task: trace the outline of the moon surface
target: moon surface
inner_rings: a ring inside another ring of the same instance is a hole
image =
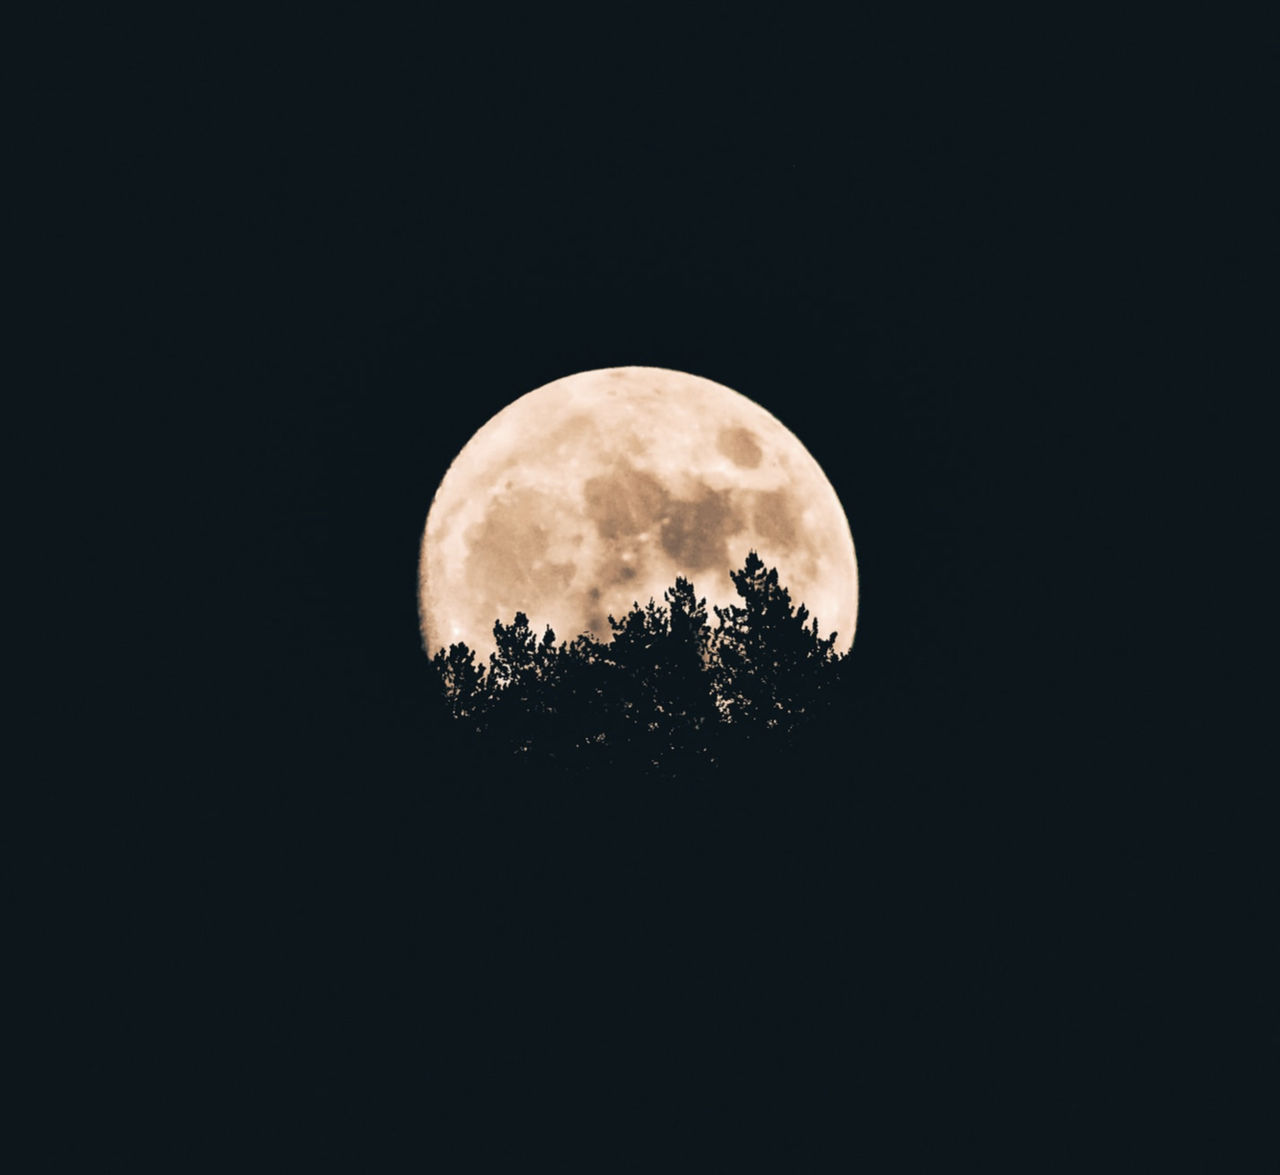
[[[739,602],[728,573],[741,567],[750,549],[777,570],[795,605],[806,603],[824,637],[835,631],[839,650],[852,646],[858,606],[858,574],[854,545],[845,513],[829,480],[799,440],[767,410],[723,385],[690,374],[658,368],[623,367],[579,373],[551,382],[518,398],[481,427],[452,462],[431,503],[421,547],[419,599],[423,640],[428,652],[461,641],[485,658],[493,651],[492,626],[523,610],[538,636],[550,624],[559,642],[587,632],[606,642],[612,634],[607,620],[661,595],[682,574],[710,606]]]

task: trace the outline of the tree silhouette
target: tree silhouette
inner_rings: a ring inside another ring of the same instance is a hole
[[[548,625],[540,642],[531,630],[526,613],[517,612],[510,626],[495,620],[493,633],[496,649],[490,656],[489,695],[485,709],[489,717],[488,727],[505,735],[517,750],[530,751],[538,741],[539,731],[547,725],[547,716],[555,711],[554,685],[557,653],[554,631]]]
[[[556,766],[591,771],[600,767],[672,775],[721,765],[746,746],[753,755],[766,747],[785,748],[828,708],[839,684],[840,657],[834,650],[836,633],[823,638],[804,605],[793,606],[788,590],[752,550],[741,569],[729,572],[741,603],[715,608],[716,625],[710,625],[706,604],[684,576],[663,593],[663,601],[636,602],[622,618],[609,617],[611,638],[603,643],[587,633],[559,645],[550,627],[537,639],[524,612],[517,612],[511,624],[494,623],[495,649],[485,670],[464,643],[439,650],[432,661],[446,712],[480,737],[484,749],[521,755]]]
[[[488,700],[484,667],[475,663],[475,652],[464,643],[450,644],[448,651],[440,649],[431,660],[437,679],[437,683],[448,713],[453,719],[469,721],[478,719]]]
[[[731,724],[759,729],[792,731],[808,718],[829,678],[836,634],[820,638],[816,618],[810,622],[806,606],[792,607],[789,590],[780,584],[776,569],[766,567],[754,551],[749,552],[743,569],[729,573],[742,603],[714,609],[719,622],[713,641],[712,678],[721,715]]]

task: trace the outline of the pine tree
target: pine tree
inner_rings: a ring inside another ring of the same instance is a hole
[[[749,553],[742,569],[729,573],[742,604],[714,608],[719,623],[712,639],[712,674],[720,713],[727,722],[759,731],[772,730],[792,731],[804,721],[817,697],[819,680],[830,675],[836,633],[820,638],[816,617],[811,622],[806,606],[793,607],[788,589],[780,584],[776,568],[767,568],[754,550]]]
[[[804,604],[795,607],[775,568],[768,568],[753,550],[740,569],[729,572],[741,603],[715,608],[716,626],[709,625],[706,602],[682,576],[663,595],[663,602],[636,603],[620,620],[610,615],[611,640],[601,643],[587,633],[559,646],[550,627],[537,639],[523,611],[509,624],[494,622],[494,646],[487,673],[464,643],[440,650],[432,660],[447,712],[483,736],[485,748],[506,748],[561,767],[654,771],[674,775],[720,763],[735,745],[755,756],[769,746],[795,747],[794,736],[824,710],[837,692],[842,660],[834,651],[835,633],[823,638]]]
[[[486,703],[486,683],[484,666],[475,664],[475,652],[464,643],[450,644],[447,653],[442,647],[433,658],[432,663],[447,710],[451,717],[458,720],[474,721],[481,716]]]

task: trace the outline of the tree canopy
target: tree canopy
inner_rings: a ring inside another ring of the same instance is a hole
[[[795,606],[777,574],[752,550],[740,569],[729,572],[740,602],[709,611],[689,580],[679,576],[660,601],[636,602],[622,618],[608,617],[612,637],[604,642],[587,633],[560,643],[549,626],[539,637],[522,611],[508,624],[494,621],[495,650],[484,665],[464,642],[439,649],[432,660],[441,708],[459,729],[480,739],[486,749],[574,769],[613,766],[650,773],[677,774],[688,767],[707,768],[744,752],[790,746],[828,711],[839,687],[844,659],[835,649],[836,632],[823,636],[803,604]]]

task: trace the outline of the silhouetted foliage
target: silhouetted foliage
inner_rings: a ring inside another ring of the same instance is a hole
[[[777,569],[766,568],[753,550],[741,570],[729,573],[743,604],[714,609],[719,623],[714,635],[712,665],[714,689],[722,715],[730,724],[756,729],[792,729],[810,715],[831,677],[823,671],[833,659],[835,632],[825,638],[819,637],[816,617],[809,625],[806,606],[793,607],[788,589],[779,583]]]
[[[448,713],[455,719],[470,721],[478,717],[487,701],[485,669],[475,664],[475,652],[464,643],[451,644],[447,652],[441,648],[433,658],[432,663]]]
[[[585,633],[559,645],[550,626],[539,639],[522,611],[508,624],[494,622],[495,647],[487,667],[475,664],[475,653],[462,643],[437,651],[432,661],[447,714],[481,738],[484,747],[570,769],[614,768],[675,776],[686,770],[722,766],[740,754],[790,747],[828,709],[837,689],[844,658],[835,652],[835,632],[823,637],[804,605],[794,606],[777,573],[751,551],[741,569],[729,572],[741,603],[713,609],[717,623],[710,624],[705,598],[698,598],[691,582],[680,576],[659,602],[636,603],[621,619],[610,615],[611,639],[604,643]]]

